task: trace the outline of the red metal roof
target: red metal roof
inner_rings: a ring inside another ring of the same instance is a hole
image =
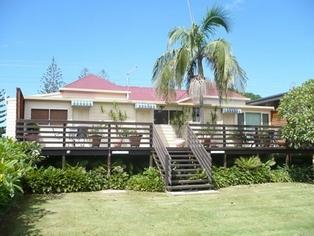
[[[87,76],[77,80],[63,87],[69,89],[83,89],[104,90],[127,91],[131,92],[129,97],[131,100],[148,101],[163,101],[156,93],[155,88],[151,87],[129,86],[129,87],[117,85],[114,83],[108,80],[92,74],[87,75]],[[211,83],[208,90],[207,96],[218,96],[218,92],[214,83]],[[184,99],[188,97],[187,90],[176,90],[176,100]],[[243,96],[233,91],[229,91],[228,94],[229,97],[240,98],[246,98]]]
[[[92,74],[90,74],[73,82],[64,86],[64,88],[79,89],[84,89],[103,90],[123,90],[122,87],[122,86],[117,85],[112,82],[108,80]]]

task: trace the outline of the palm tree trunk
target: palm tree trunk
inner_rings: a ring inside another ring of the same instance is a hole
[[[200,91],[200,96],[199,100],[200,108],[200,123],[203,124],[205,123],[204,110],[204,102],[202,91],[201,91]],[[203,67],[202,62],[202,57],[198,57],[197,61],[198,71],[199,79],[203,79],[205,80]],[[201,88],[200,86],[200,90],[201,90]]]

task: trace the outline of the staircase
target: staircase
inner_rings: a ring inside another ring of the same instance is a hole
[[[166,189],[169,191],[192,191],[207,190],[211,189],[211,184],[210,186],[209,180],[206,175],[202,174],[203,170],[199,163],[189,148],[167,148],[168,151],[171,158],[170,164],[171,168],[171,183],[166,185]],[[162,170],[161,164],[155,153],[155,161],[159,169]],[[162,171],[163,176],[165,171]]]
[[[153,132],[154,160],[165,181],[167,191],[194,191],[207,190],[211,189],[210,178],[209,179],[205,173],[209,173],[203,169],[197,158],[189,147],[182,147],[168,146],[168,142],[165,142],[165,134],[162,138],[164,128],[159,126],[158,129],[154,126]]]
[[[174,129],[171,125],[163,124],[158,124],[160,125],[155,125],[157,131],[160,136],[160,137],[162,141],[165,145],[165,146],[170,147],[175,147],[176,145],[176,141],[177,137]]]

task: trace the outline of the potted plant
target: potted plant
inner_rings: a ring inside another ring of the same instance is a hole
[[[29,122],[31,123],[27,123],[26,126],[25,140],[28,141],[38,141],[39,137],[39,131],[40,129],[38,124],[34,122]]]
[[[101,125],[99,126],[94,126],[91,131],[91,135],[88,137],[92,139],[92,147],[99,147],[101,143],[101,141],[103,137],[100,133],[101,133],[103,128],[105,128]]]
[[[134,131],[130,131],[128,135],[128,137],[131,147],[138,147],[140,146],[141,138],[142,138],[142,134],[138,134],[134,129]]]
[[[177,136],[176,141],[176,143],[175,141],[177,147],[184,147],[186,141],[183,136],[184,136],[185,133],[184,133],[186,125],[187,125],[188,121],[191,116],[191,109],[187,107],[183,107],[183,110],[181,111],[176,111],[174,114],[174,115],[170,121],[171,125],[173,125]]]
[[[127,115],[125,111],[120,110],[118,104],[114,102],[112,105],[113,105],[113,107],[108,113],[108,114],[111,119],[115,123],[113,130],[115,130],[116,134],[116,135],[111,137],[111,142],[114,142],[114,144],[109,143],[108,145],[114,147],[121,147],[123,142],[123,138],[126,138],[125,129],[123,129],[122,125],[116,123],[118,122],[123,122],[127,120]],[[103,106],[101,106],[101,110],[104,114],[106,112]]]

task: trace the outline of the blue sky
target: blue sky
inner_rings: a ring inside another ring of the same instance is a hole
[[[15,87],[21,87],[25,93],[29,95],[37,92],[40,86],[40,79],[54,56],[63,73],[64,82],[70,82],[76,79],[84,67],[95,73],[105,69],[111,80],[119,84],[126,84],[127,74],[130,70],[130,84],[151,86],[151,72],[155,60],[166,48],[168,31],[175,26],[190,26],[190,19],[186,0],[170,0],[146,1],[142,0],[88,1],[69,0],[37,1],[0,0],[0,88],[4,88],[10,96],[14,96]],[[229,10],[232,21],[232,31],[228,34],[219,31],[216,37],[223,37],[231,43],[234,54],[248,75],[248,81],[246,90],[266,96],[282,92],[309,79],[314,77],[314,1],[310,0],[228,0],[222,1],[200,0],[190,0],[193,17],[198,23],[209,7],[218,3]]]

